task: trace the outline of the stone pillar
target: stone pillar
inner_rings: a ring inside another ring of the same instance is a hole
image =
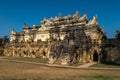
[[[86,53],[86,49],[85,51],[84,49],[82,57],[82,62],[85,63],[86,61],[86,55],[87,57]]]
[[[90,53],[88,53],[87,56],[87,61],[90,62],[91,62],[90,57]]]
[[[53,55],[50,55],[49,60],[48,64],[49,62],[49,64],[53,64],[56,59],[53,58]]]
[[[100,53],[98,53],[98,61],[100,64]]]
[[[13,47],[12,54],[13,58],[15,55],[15,51]]]
[[[14,58],[15,54],[15,50],[14,43],[12,43],[12,55]]]
[[[80,54],[79,58],[79,62],[83,61],[82,60],[82,56],[81,58],[82,55]]]

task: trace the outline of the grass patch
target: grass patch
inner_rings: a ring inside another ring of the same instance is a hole
[[[79,78],[87,80],[118,80],[120,77],[116,76],[103,75],[98,74],[94,74],[94,75],[89,76],[91,75],[81,75],[78,77],[76,77],[76,79],[80,79]]]
[[[96,67],[109,68],[120,68],[120,65],[107,64],[106,64],[99,63],[95,64],[89,67]]]
[[[78,75],[72,76],[68,78],[58,78],[48,79],[51,80],[119,80],[120,78],[120,77],[116,76],[112,76],[105,74],[106,75],[97,74],[93,74],[91,75]]]
[[[71,64],[68,65],[72,66],[79,66],[84,64],[82,63],[75,63]]]

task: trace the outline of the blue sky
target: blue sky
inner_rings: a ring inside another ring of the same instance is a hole
[[[85,13],[87,13],[89,19],[92,19],[93,16],[97,14],[98,16],[99,25],[102,26],[104,26],[104,29],[107,34],[107,35],[109,38],[113,38],[115,35],[116,30],[119,29],[120,31],[120,0],[0,0],[0,37],[2,37],[5,35],[10,36],[10,32],[12,29],[13,28],[17,31],[19,32],[23,30],[23,25],[25,21],[29,26],[32,26],[33,24],[38,25],[40,25],[40,21],[42,21],[44,17],[48,18],[57,16],[60,12],[63,16],[65,16],[69,14],[73,15],[77,10],[79,11],[81,16]]]

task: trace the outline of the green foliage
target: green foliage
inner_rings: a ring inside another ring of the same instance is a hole
[[[105,64],[97,63],[99,64],[95,64],[90,67],[95,67],[108,68],[120,68],[120,66],[118,65],[106,64]]]
[[[116,63],[116,64],[120,64],[120,50],[117,48],[107,48],[107,62]]]
[[[87,75],[80,75],[79,78],[86,80],[111,80],[118,79],[118,76],[113,76],[105,75],[95,74],[91,76],[89,75],[85,76]],[[119,76],[119,78],[120,78],[120,77]]]

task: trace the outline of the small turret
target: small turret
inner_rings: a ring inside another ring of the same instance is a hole
[[[11,31],[11,35],[14,34],[16,34],[15,30],[13,28]]]
[[[80,18],[80,16],[79,11],[75,11],[77,12],[72,16],[78,19]]]
[[[10,40],[11,42],[15,40],[16,38],[16,33],[14,29],[12,29],[11,32],[11,39]]]
[[[93,16],[93,19],[86,24],[88,26],[97,26],[98,25],[98,21],[97,16]]]
[[[28,27],[26,23],[24,23],[24,29],[28,29]]]
[[[116,30],[116,39],[120,39],[120,31],[118,30]]]
[[[88,20],[86,12],[80,19],[82,21]]]
[[[43,20],[44,21],[46,21],[47,20],[45,16]]]
[[[62,15],[63,14],[59,13],[58,17],[62,17]]]
[[[14,31],[14,27],[13,29],[10,31]]]
[[[58,16],[57,15],[58,20],[61,20],[62,18],[62,14],[60,12]]]

